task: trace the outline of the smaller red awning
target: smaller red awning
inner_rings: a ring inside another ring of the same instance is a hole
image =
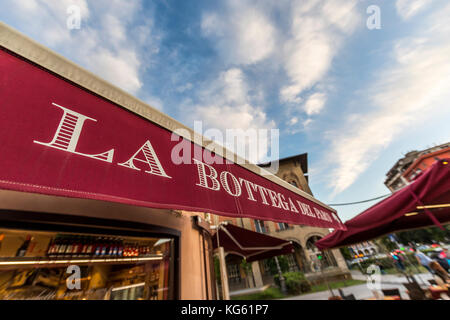
[[[289,254],[294,252],[294,248],[291,242],[286,240],[270,236],[243,228],[230,224],[220,224],[218,229],[213,237],[213,244],[214,248],[223,247],[226,252],[244,257],[249,262],[265,259],[280,255]]]
[[[437,161],[419,177],[411,183],[363,212],[345,223],[347,231],[337,230],[318,241],[314,244],[320,249],[324,249],[345,246],[373,239],[391,233],[399,231],[424,227],[435,225],[442,228],[442,224],[450,223],[450,159],[445,159]]]

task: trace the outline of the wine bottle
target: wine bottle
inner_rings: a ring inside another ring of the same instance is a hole
[[[31,235],[27,235],[26,238],[26,239],[23,243],[19,248],[16,253],[16,256],[20,256],[21,257],[25,256],[26,253],[31,240]]]
[[[60,238],[60,244],[58,249],[57,256],[62,257],[60,256],[64,256],[67,246],[67,236],[62,235]]]
[[[3,240],[5,236],[3,233],[1,234],[0,235],[0,251],[1,249]]]

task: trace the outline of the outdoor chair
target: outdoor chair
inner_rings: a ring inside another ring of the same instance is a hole
[[[408,290],[408,294],[411,300],[428,300],[428,299],[425,294],[425,293],[422,289],[418,284],[413,282],[414,283],[403,283],[403,286]]]
[[[382,291],[385,297],[386,296],[397,296],[401,298],[399,299],[402,299],[400,293],[399,289],[395,288],[393,289],[382,289]]]
[[[354,295],[354,294],[345,295],[342,289],[338,288],[338,291],[340,295],[343,300],[356,300],[355,296]]]

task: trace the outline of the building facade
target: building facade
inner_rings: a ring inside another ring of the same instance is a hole
[[[349,246],[348,249],[350,249],[350,252],[352,256],[352,258],[355,258],[368,257],[376,255],[379,253],[379,249],[375,244],[374,242],[370,241],[365,241],[360,243]]]
[[[386,175],[387,177],[384,183],[388,187],[391,192],[398,190],[405,186],[416,178],[422,172],[430,166],[437,160],[448,158],[450,157],[450,142],[419,151],[415,150],[407,153],[404,157],[398,160],[394,166],[390,169]]]
[[[322,253],[314,246],[315,242],[330,233],[328,229],[306,226],[243,218],[230,218],[207,214],[206,218],[210,220],[212,225],[217,225],[221,222],[225,221],[247,229],[291,241],[295,249],[294,253],[285,256],[289,267],[289,271],[302,272],[311,282],[321,282],[323,276],[319,266],[323,266],[323,274],[328,278],[346,278],[350,276],[345,260],[338,249],[333,249]],[[270,271],[269,261],[265,260],[253,262],[247,269],[242,265],[242,258],[232,254],[227,254],[226,259],[229,287],[231,294],[235,291],[274,283],[273,275]],[[275,175],[307,193],[312,195],[307,178],[307,154],[299,155],[279,160],[279,167]],[[259,166],[267,168],[268,164]]]

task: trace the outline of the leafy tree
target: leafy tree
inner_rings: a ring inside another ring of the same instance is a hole
[[[348,247],[342,247],[341,246],[340,251],[345,260],[352,260],[353,258]]]
[[[289,266],[287,258],[284,256],[279,256],[277,257],[280,268],[282,273],[290,271],[289,270]],[[276,275],[278,274],[278,270],[276,265],[275,258],[271,258],[267,260],[267,261],[271,275]]]
[[[435,242],[444,242],[449,241],[450,237],[450,224],[443,227],[446,230],[442,230],[437,227],[431,227],[419,229],[411,230],[404,231],[396,233],[396,235],[400,242],[404,244],[408,244],[409,242],[416,243],[420,243],[431,244]]]

